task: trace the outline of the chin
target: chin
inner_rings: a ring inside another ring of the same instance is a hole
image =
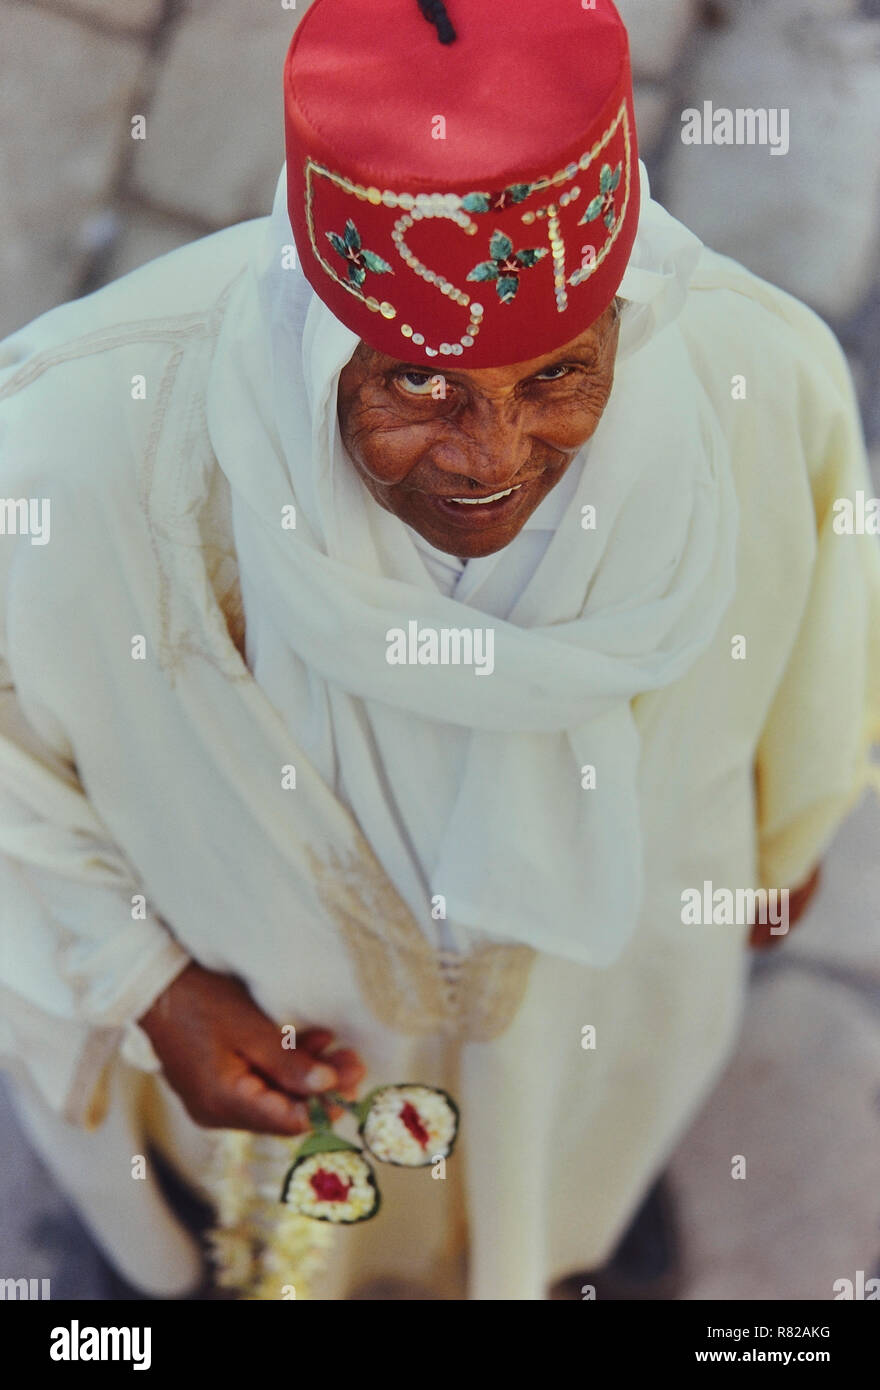
[[[439,515],[435,509],[427,505],[413,508],[409,516],[398,514],[411,527],[437,549],[462,559],[482,558],[502,550],[514,540],[549,489],[543,487],[535,492],[534,485],[506,499],[500,504],[502,511],[492,516],[481,511],[461,508],[462,522],[457,525],[457,516]],[[497,508],[499,503],[491,504]]]
[[[461,537],[457,540],[453,539],[449,533],[437,533],[431,529],[413,525],[414,529],[435,548],[460,559],[470,559],[481,558],[504,549],[520,533],[521,526],[502,535],[488,535],[477,537]]]
[[[464,526],[446,525],[442,518],[420,516],[416,519],[409,520],[408,524],[437,549],[463,559],[481,558],[504,549],[518,536],[534,509],[532,505],[518,515],[497,518],[492,523],[478,526]]]
[[[494,541],[487,539],[480,543],[470,543],[457,549],[449,549],[449,553],[453,553],[462,559],[482,558],[502,550],[519,534],[518,530],[502,539]]]

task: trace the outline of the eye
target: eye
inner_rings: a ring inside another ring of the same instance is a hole
[[[559,380],[570,374],[571,368],[564,364],[559,364],[548,368],[535,376],[534,380],[547,380],[552,381]]]
[[[444,378],[417,370],[399,373],[396,379],[408,394],[420,396],[431,396],[435,382],[440,382]]]

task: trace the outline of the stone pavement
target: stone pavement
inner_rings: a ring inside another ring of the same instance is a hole
[[[0,338],[41,312],[209,231],[268,211],[283,157],[279,79],[286,46],[307,2],[274,0],[0,0]],[[710,244],[807,301],[831,323],[848,352],[877,466],[880,456],[880,0],[617,0],[632,37],[640,144],[657,196]],[[682,1208],[689,1299],[830,1298],[834,1279],[874,1271],[880,1259],[880,1191],[876,1180],[880,1119],[880,868],[877,861],[880,809],[869,801],[850,819],[828,859],[823,887],[805,922],[780,950],[758,964],[739,1051],[672,1161],[672,1175]],[[0,1271],[51,1275],[58,1290],[87,1298],[113,1296],[113,1280],[10,1120],[0,1141],[0,1198],[7,1215],[0,1238]],[[792,147],[783,158],[760,146],[683,145],[682,111],[712,107],[788,107]],[[746,1181],[731,1178],[733,1155],[747,1158]]]
[[[880,1148],[880,936],[878,932],[880,804],[870,797],[849,821],[824,861],[822,886],[808,912],[783,945],[757,958],[751,995],[737,1053],[672,1161],[671,1174],[685,1236],[686,1299],[831,1299],[834,1280],[880,1273],[880,1184],[876,1181]],[[735,1155],[746,1158],[744,1180],[732,1176]]]

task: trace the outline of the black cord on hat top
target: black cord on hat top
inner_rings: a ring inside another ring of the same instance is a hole
[[[440,43],[447,44],[453,42],[457,36],[450,20],[443,0],[418,0],[419,7],[426,19],[435,25]]]

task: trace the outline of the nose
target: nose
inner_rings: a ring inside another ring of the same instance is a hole
[[[494,407],[487,406],[478,410],[471,410],[449,422],[453,432],[432,450],[433,462],[444,472],[473,480],[484,487],[503,488],[523,472],[531,453],[531,442],[520,419]]]

